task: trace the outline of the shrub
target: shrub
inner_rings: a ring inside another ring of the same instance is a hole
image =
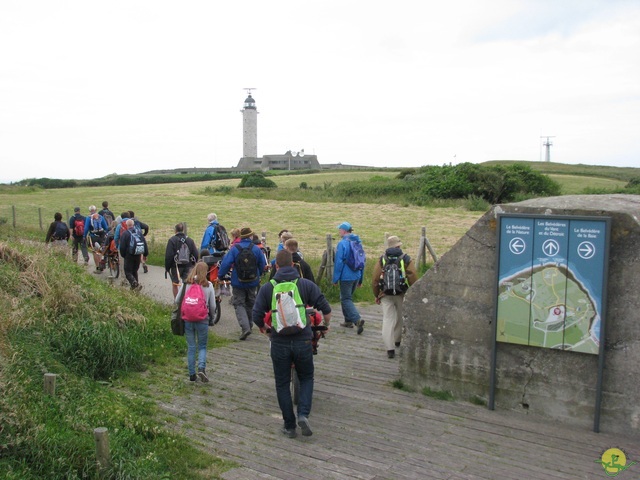
[[[243,176],[239,185],[238,184],[238,188],[277,188],[277,185],[271,180],[265,177],[262,172],[254,172]]]

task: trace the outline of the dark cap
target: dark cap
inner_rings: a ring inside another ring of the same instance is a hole
[[[81,211],[80,207],[76,206],[75,208],[74,206],[74,212],[79,212]]]

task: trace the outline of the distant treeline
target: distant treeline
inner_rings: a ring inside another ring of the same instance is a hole
[[[82,187],[107,186],[141,185],[148,184],[182,183],[189,182],[196,182],[234,178],[242,178],[241,174],[212,174],[168,174],[146,175],[142,174],[138,175],[111,175],[103,178],[83,180],[58,179],[44,178],[35,178],[22,180],[13,184],[19,186],[40,187],[46,189],[52,189]]]

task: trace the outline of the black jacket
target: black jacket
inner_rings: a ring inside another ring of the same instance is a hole
[[[294,267],[280,267],[273,278],[276,282],[293,280],[297,278],[299,279],[297,283],[300,296],[305,305],[312,307],[320,311],[325,315],[331,313],[331,306],[322,293],[316,284],[304,278],[299,278],[298,270]],[[273,290],[273,286],[270,282],[263,285],[258,292],[252,313],[252,321],[260,328],[264,328],[264,316],[271,310]],[[306,326],[300,333],[293,335],[280,335],[273,330],[271,332],[271,341],[278,342],[286,342],[298,340],[311,340],[313,335],[309,321]]]
[[[313,274],[312,270],[310,266],[306,261],[302,259],[301,255],[297,252],[292,254],[294,264],[298,264],[300,268],[302,274],[302,278],[310,280],[315,283],[315,278]],[[270,272],[269,280],[273,279],[276,272],[275,266],[273,266]],[[297,267],[293,266],[297,269]]]
[[[175,256],[178,252],[182,244],[182,240],[184,238],[189,249],[191,258],[191,264],[195,266],[199,253],[196,244],[192,239],[183,233],[179,232],[169,239],[167,245],[165,253],[165,270],[168,271],[176,266],[175,260]]]

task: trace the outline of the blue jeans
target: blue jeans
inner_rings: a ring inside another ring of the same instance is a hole
[[[353,293],[355,292],[358,282],[357,280],[349,281],[340,280],[340,293],[341,307],[345,322],[357,323],[361,317],[352,300]]]
[[[311,410],[314,379],[314,367],[311,340],[300,340],[287,342],[271,342],[271,357],[273,365],[276,390],[278,402],[282,413],[285,428],[292,429],[296,427],[296,416],[294,415],[293,404],[290,387],[291,377],[291,367],[294,363],[300,384],[298,407],[298,416],[308,417]]]
[[[198,365],[198,370],[204,370],[206,367],[206,361],[208,334],[208,319],[198,322],[191,322],[185,321],[185,335],[187,343],[187,354],[188,370],[190,375],[196,375],[196,367],[195,363],[196,359],[196,335],[197,337]]]

